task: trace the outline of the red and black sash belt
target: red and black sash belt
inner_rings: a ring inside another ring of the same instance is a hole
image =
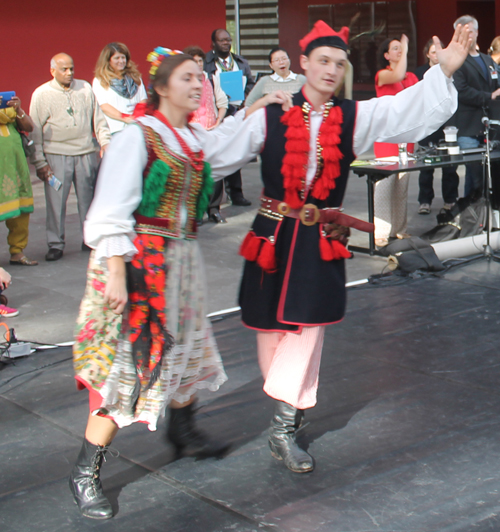
[[[374,224],[364,221],[348,215],[335,208],[326,208],[320,209],[315,205],[310,203],[305,205],[300,209],[292,209],[286,202],[267,197],[268,196],[260,196],[261,208],[265,211],[271,211],[275,214],[300,220],[304,225],[309,226],[314,225],[318,223],[323,224],[334,223],[339,225],[356,229],[365,232],[374,232]]]

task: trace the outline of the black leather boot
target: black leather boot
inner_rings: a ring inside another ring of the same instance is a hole
[[[113,515],[112,507],[103,493],[100,478],[100,469],[108,447],[95,445],[85,439],[75,465],[69,479],[69,486],[75,501],[84,516],[95,519],[110,519]]]
[[[167,436],[168,440],[175,446],[178,458],[183,455],[188,456],[194,456],[202,458],[222,456],[229,447],[229,444],[216,441],[210,440],[209,436],[195,427],[194,416],[194,403],[181,408],[170,408],[170,419],[168,427]]]
[[[284,402],[276,401],[274,414],[269,431],[269,444],[272,456],[279,460],[283,460],[287,468],[294,472],[300,473],[311,472],[314,468],[314,460],[307,452],[301,449],[296,442],[296,432],[301,424],[303,416],[303,410],[299,410],[292,406]]]

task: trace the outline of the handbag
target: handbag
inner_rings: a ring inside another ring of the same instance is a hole
[[[405,273],[410,273],[419,270],[434,272],[441,271],[445,269],[444,265],[440,261],[431,245],[418,237],[412,237],[407,239],[397,240],[382,248],[381,253],[388,257],[390,263],[395,264]]]

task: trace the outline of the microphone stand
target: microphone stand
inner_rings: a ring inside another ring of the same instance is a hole
[[[482,121],[484,126],[484,130],[486,145],[486,150],[483,156],[482,164],[483,166],[483,180],[484,196],[486,204],[486,244],[484,247],[484,256],[488,259],[493,259],[500,262],[500,258],[495,256],[494,252],[490,245],[491,223],[491,203],[490,198],[492,186],[490,147],[490,129],[492,125],[500,125],[500,121],[496,120],[490,120],[487,116],[483,116]]]

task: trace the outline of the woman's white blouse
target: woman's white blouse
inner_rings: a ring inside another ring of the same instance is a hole
[[[106,89],[102,86],[100,81],[96,78],[93,78],[92,88],[99,105],[108,104],[112,106],[122,113],[127,114],[132,114],[137,103],[147,99],[147,94],[142,80],[137,92],[132,99],[128,99],[120,95],[110,88]],[[104,115],[112,134],[121,131],[125,128],[126,123],[109,117],[105,114]]]

